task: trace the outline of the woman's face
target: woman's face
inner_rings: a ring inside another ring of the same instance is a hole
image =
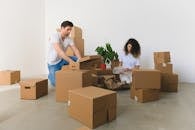
[[[132,45],[130,44],[128,44],[127,47],[128,52],[132,51],[131,50]]]

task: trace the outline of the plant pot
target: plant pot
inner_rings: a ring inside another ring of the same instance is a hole
[[[101,69],[104,70],[106,69],[106,64],[105,63],[101,63],[100,66]]]

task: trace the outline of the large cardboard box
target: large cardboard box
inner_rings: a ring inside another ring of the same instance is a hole
[[[91,87],[82,88],[78,89],[70,90],[69,93],[69,102],[68,111],[69,115],[75,119],[76,119],[85,125],[90,128],[95,128],[109,121],[111,121],[115,119],[116,117],[116,111],[117,97],[116,92],[91,86]]]
[[[158,63],[160,64],[155,64],[155,69],[159,70],[164,73],[173,73],[173,69],[172,64],[168,63]]]
[[[143,102],[148,102],[158,100],[160,97],[160,90],[158,89],[136,89],[132,86],[130,90],[130,97],[138,102],[145,103]]]
[[[21,87],[20,86],[20,91],[21,99],[25,99],[30,100],[36,99],[40,97],[44,96],[48,94],[48,80],[46,79],[30,79],[26,80],[20,81],[20,83],[19,83]]]
[[[20,71],[15,70],[17,71],[11,70],[2,70],[4,71],[0,71],[0,85],[8,85],[18,83],[20,80]]]
[[[56,74],[56,101],[61,102],[67,102],[68,100],[68,91],[72,89],[80,88],[85,87],[92,85],[93,79],[91,75],[92,74],[90,70],[66,70],[62,71],[57,71]]]
[[[69,64],[69,68],[75,70],[86,69],[91,70],[89,69],[94,69],[99,67],[101,62],[101,57],[97,55],[92,55],[90,56],[86,56],[80,59],[78,63],[77,61],[76,64]]]
[[[75,44],[75,45],[78,49],[79,50],[82,57],[84,56],[84,39],[74,38],[73,40]],[[68,47],[66,51],[66,55],[70,56],[74,56],[75,55],[70,47]]]
[[[132,85],[137,89],[141,88],[142,89],[160,89],[161,83],[161,72],[159,70],[151,69],[135,69],[137,70],[133,70],[132,73]]]
[[[178,76],[179,75],[175,74],[162,73],[161,76],[162,74],[161,79],[161,91],[168,92],[177,92],[178,90]]]
[[[72,30],[71,31],[70,36],[72,39],[77,38],[83,39],[82,38],[82,29],[81,28],[77,26],[73,26]]]
[[[153,53],[154,55],[154,62],[155,64],[162,63],[166,63],[171,62],[170,53],[171,52],[155,52]]]

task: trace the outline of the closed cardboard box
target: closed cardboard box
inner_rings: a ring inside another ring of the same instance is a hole
[[[18,83],[20,80],[20,71],[8,70],[3,70],[5,71],[0,71],[0,85],[8,85]]]
[[[138,88],[145,89],[160,89],[161,83],[161,74],[159,70],[149,69],[140,69],[136,70],[133,70],[132,73],[132,84],[137,90]]]
[[[83,39],[82,38],[82,29],[81,28],[77,26],[73,26],[71,31],[70,36],[72,39],[77,38]]]
[[[29,100],[36,99],[40,97],[44,96],[48,94],[48,80],[46,79],[30,79],[26,80],[20,81],[20,91],[21,99],[25,99]]]
[[[67,102],[68,100],[68,91],[72,89],[80,88],[85,87],[92,85],[93,79],[91,75],[92,74],[90,70],[66,70],[62,71],[57,71],[56,74],[56,101],[61,102]]]
[[[90,128],[95,128],[107,122],[114,120],[116,117],[116,111],[117,97],[116,92],[91,86],[92,87],[87,87],[78,89],[70,90],[69,93],[69,100],[68,111],[69,115],[75,119],[76,119],[85,125]]]
[[[75,44],[75,45],[78,49],[82,57],[84,56],[84,39],[74,38],[73,40]],[[66,51],[66,55],[70,56],[74,56],[75,55],[70,47],[68,47]]]
[[[160,90],[158,89],[135,89],[132,85],[132,88],[130,90],[130,97],[138,102],[145,103],[143,102],[148,102],[158,100],[160,96]]]
[[[161,73],[162,77],[161,75],[161,91],[168,92],[177,92],[178,90],[178,76],[179,75],[175,74]]]
[[[160,64],[155,64],[155,69],[159,70],[164,73],[173,73],[173,69],[172,64],[168,63],[158,63]]]
[[[170,53],[171,52],[155,52],[153,53],[154,57],[154,63],[157,64],[162,63],[166,63],[171,62]]]
[[[77,61],[75,65],[75,63],[73,64],[69,64],[69,68],[75,70],[86,69],[90,69],[88,70],[93,69],[94,69],[100,66],[101,61],[101,57],[97,55],[89,55],[91,56],[86,56],[80,59],[78,63]]]

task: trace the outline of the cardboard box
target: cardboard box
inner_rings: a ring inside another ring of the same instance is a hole
[[[161,80],[161,91],[168,92],[177,92],[178,90],[178,76],[179,75],[175,74],[162,73]]]
[[[59,102],[67,102],[68,100],[68,91],[72,89],[80,88],[85,87],[92,85],[93,79],[91,75],[92,74],[90,70],[68,70],[64,71],[57,71],[56,74],[56,101]]]
[[[145,103],[143,102],[148,102],[152,101],[159,100],[160,96],[160,90],[158,89],[136,89],[132,86],[130,90],[130,97],[134,100],[138,102]]]
[[[153,53],[154,55],[154,62],[155,64],[162,63],[166,63],[171,62],[170,53],[171,52],[155,52]]]
[[[173,69],[172,64],[168,63],[158,63],[160,64],[155,64],[155,69],[159,70],[164,73],[173,73]]]
[[[101,61],[101,57],[97,55],[92,55],[90,56],[86,56],[80,59],[78,63],[77,61],[76,64],[69,64],[69,68],[75,70],[86,69],[91,70],[89,69],[94,69],[100,66]]]
[[[77,26],[73,26],[71,31],[70,36],[72,39],[77,38],[83,39],[82,38],[82,29],[81,28]]]
[[[84,39],[74,38],[73,40],[75,44],[75,45],[78,49],[79,50],[82,57],[84,56]],[[66,55],[70,56],[74,56],[75,55],[70,47],[68,47],[66,51]]]
[[[93,71],[94,74],[99,75],[112,75],[113,74],[112,69],[107,69],[103,70],[100,68],[95,68]]]
[[[0,85],[8,85],[18,83],[20,80],[20,71],[8,70],[2,70],[4,71],[0,71]]]
[[[28,99],[26,100],[30,99],[28,100],[36,99],[40,97],[44,96],[48,94],[48,80],[46,79],[30,79],[26,80],[20,81],[20,83],[19,83],[21,87],[20,86],[20,91],[21,99]]]
[[[136,69],[138,70],[133,70],[132,73],[132,84],[136,89],[140,88],[141,89],[160,89],[161,83],[161,72],[159,70],[151,69]]]
[[[116,92],[91,86],[85,88],[70,90],[69,93],[69,102],[68,111],[69,115],[75,119],[76,119],[85,125],[90,128],[95,128],[109,121],[116,119],[116,112],[117,96]]]

